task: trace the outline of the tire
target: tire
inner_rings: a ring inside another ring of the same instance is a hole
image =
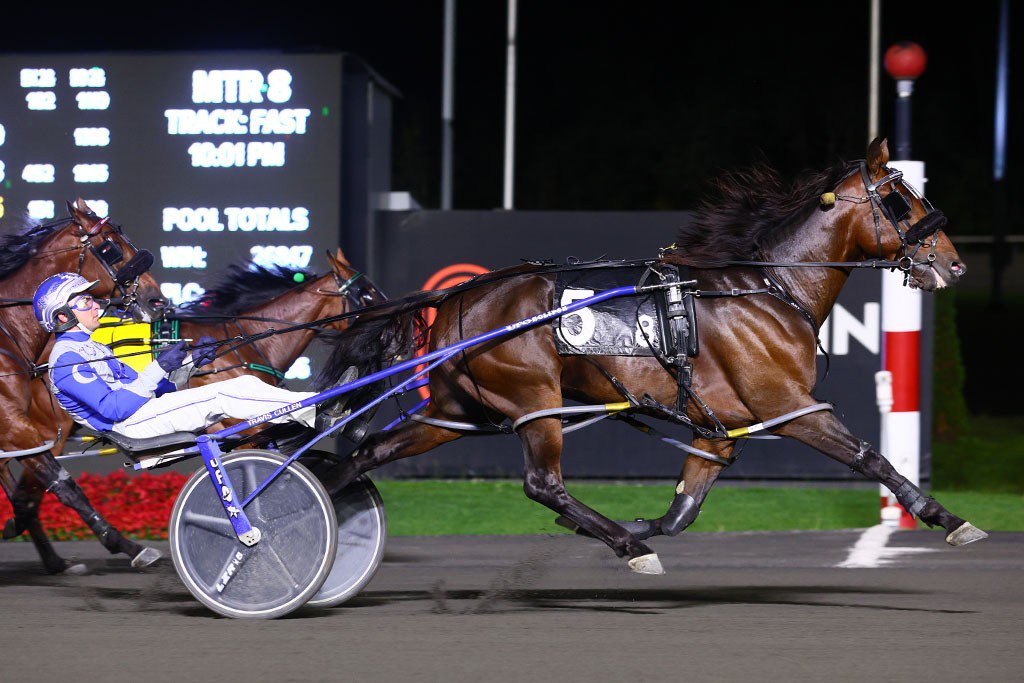
[[[205,468],[199,470],[187,481],[176,501],[169,524],[169,539],[174,566],[186,587],[197,600],[221,615],[236,618],[278,618],[304,605],[321,587],[331,570],[337,550],[338,528],[333,505],[325,489],[310,471],[298,463],[293,463],[245,508],[246,515],[263,536],[255,546],[247,547],[238,540]],[[266,450],[245,450],[223,455],[221,462],[241,501],[286,460],[280,453]]]
[[[308,601],[309,606],[330,607],[340,605],[358,594],[374,576],[382,561],[387,537],[387,520],[383,501],[377,489],[368,477],[362,476],[341,492],[333,500],[335,513],[338,521],[338,534],[337,553],[332,570],[318,593]]]

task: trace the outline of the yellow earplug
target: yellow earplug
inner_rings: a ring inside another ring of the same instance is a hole
[[[836,202],[836,194],[833,192],[827,192],[822,194],[820,198],[820,202],[822,206],[833,206]]]

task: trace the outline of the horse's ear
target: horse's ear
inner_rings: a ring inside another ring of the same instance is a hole
[[[345,256],[342,250],[339,245],[334,255],[334,259],[341,264],[348,267],[352,267],[350,263]]]
[[[96,212],[91,209],[87,203],[80,197],[75,201],[75,206],[83,215],[88,216],[92,218],[96,218]]]
[[[70,214],[80,226],[87,229],[91,228],[95,221],[91,211],[85,202],[83,198],[78,198],[74,203],[68,202],[68,209]]]
[[[887,143],[887,139],[875,138],[869,145],[866,156],[867,163],[869,172],[873,175],[880,174],[888,163],[889,159],[889,152]]]

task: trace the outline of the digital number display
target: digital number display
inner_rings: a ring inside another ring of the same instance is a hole
[[[172,302],[181,302],[203,294],[204,275],[245,259],[323,270],[322,252],[339,244],[341,163],[341,55],[333,54],[223,53],[219,54],[61,55],[0,56],[0,218],[4,224],[47,220],[65,215],[65,202],[82,196],[100,216],[110,215],[140,247],[149,248],[157,258],[153,273]]]

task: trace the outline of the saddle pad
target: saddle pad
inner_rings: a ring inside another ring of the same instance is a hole
[[[639,295],[614,298],[563,316],[552,322],[558,354],[566,355],[653,356],[649,344],[653,344],[661,351],[660,328],[654,295]],[[609,289],[637,284],[645,271],[645,267],[625,268],[591,269],[559,272],[555,283],[553,307],[565,305]]]
[[[150,323],[135,323],[114,317],[105,317],[100,319],[101,326],[90,335],[94,341],[108,346],[127,340],[138,340],[133,344],[119,344],[113,349],[114,355],[137,372],[140,372],[153,361],[153,356],[145,353],[138,353],[138,355],[130,355],[139,352],[151,352],[152,349],[148,341],[151,335]]]

